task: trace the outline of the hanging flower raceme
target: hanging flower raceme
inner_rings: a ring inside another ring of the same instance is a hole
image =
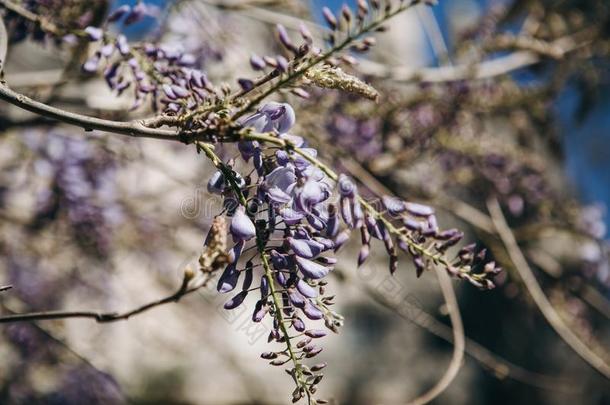
[[[218,281],[218,292],[233,294],[225,304],[225,309],[231,310],[243,304],[250,293],[257,297],[251,320],[258,323],[270,316],[273,326],[268,339],[284,345],[282,350],[263,353],[262,357],[274,365],[290,364],[289,371],[297,385],[292,397],[296,401],[306,396],[310,399],[322,377],[318,367],[309,367],[301,362],[317,355],[323,350],[313,341],[327,334],[314,324],[322,319],[327,329],[337,332],[344,319],[331,309],[333,297],[325,296],[326,278],[332,271],[337,260],[334,255],[354,231],[360,232],[361,246],[357,259],[359,267],[369,258],[374,238],[382,243],[389,257],[389,272],[394,273],[398,266],[398,251],[402,250],[410,256],[419,276],[431,264],[444,266],[449,273],[469,281],[479,287],[489,288],[493,286],[489,278],[499,271],[493,262],[485,263],[485,252],[476,252],[474,245],[463,248],[452,261],[447,258],[445,252],[460,241],[463,234],[455,229],[443,231],[439,229],[434,211],[431,207],[386,196],[381,199],[383,209],[379,211],[361,197],[355,182],[346,175],[336,176],[321,165],[316,164],[317,150],[309,147],[303,138],[289,133],[295,122],[295,113],[289,104],[272,102],[263,106],[255,113],[241,120],[241,125],[257,133],[272,133],[286,148],[266,148],[262,142],[247,139],[239,141],[238,148],[245,164],[252,165],[248,176],[242,176],[235,170],[236,162],[232,160],[221,164],[208,183],[208,192],[223,195],[230,233],[235,244],[227,253],[227,264]],[[255,251],[254,255],[241,260],[247,251]]]
[[[120,95],[128,89],[132,89],[135,97],[132,109],[137,109],[149,100],[154,111],[160,110],[169,116],[183,114],[214,102],[218,90],[211,83],[201,69],[201,60],[194,54],[186,50],[179,44],[157,44],[149,43],[129,44],[124,34],[113,35],[99,27],[89,26],[83,30],[82,35],[94,45],[96,50],[85,62],[82,66],[83,71],[87,73],[102,71],[105,80],[110,89]],[[121,23],[126,26],[141,21],[145,16],[156,17],[160,12],[157,7],[143,2],[139,2],[132,7],[126,5],[119,7],[108,16],[104,25]]]
[[[322,365],[310,367],[302,364],[303,360],[317,356],[323,349],[313,341],[327,335],[315,322],[323,322],[328,329],[337,332],[344,319],[331,309],[333,297],[325,296],[326,276],[333,271],[337,220],[329,209],[329,202],[334,191],[334,183],[324,172],[296,153],[283,150],[264,151],[258,141],[245,141],[239,142],[238,147],[243,161],[255,168],[250,176],[242,177],[233,168],[236,162],[226,162],[208,181],[208,191],[224,196],[229,232],[236,244],[227,252],[228,264],[217,281],[218,292],[233,294],[224,307],[229,310],[239,307],[251,293],[256,298],[252,318],[253,322],[261,322],[267,317],[273,318],[269,340],[285,344],[284,350],[263,353],[262,357],[275,365],[291,364],[289,371],[298,384],[292,396],[296,400],[313,395],[320,380]],[[311,156],[316,156],[317,151],[308,147],[302,138],[288,133],[295,123],[294,111],[289,104],[267,103],[251,116],[242,120],[242,125],[258,132],[275,132],[277,136],[304,150]],[[249,258],[242,257],[254,248],[257,254]],[[231,207],[238,200],[239,205]]]

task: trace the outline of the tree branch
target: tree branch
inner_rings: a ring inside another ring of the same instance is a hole
[[[0,99],[12,104],[23,109],[42,116],[69,124],[81,127],[86,131],[99,130],[125,135],[132,137],[178,141],[185,142],[179,131],[173,130],[154,128],[148,128],[145,124],[146,121],[139,121],[121,122],[97,118],[66,111],[34,100],[9,88],[5,83],[0,82]]]
[[[610,380],[610,366],[599,356],[588,347],[564,322],[548,300],[542,289],[538,283],[529,265],[504,217],[499,202],[493,197],[487,201],[488,208],[492,221],[501,240],[502,241],[515,268],[522,279],[528,291],[536,304],[548,322],[559,335],[579,356],[600,373]]]
[[[546,55],[534,50],[519,50],[498,58],[471,64],[451,65],[436,67],[419,68],[415,69],[404,66],[392,67],[363,59],[357,68],[361,73],[402,82],[415,82],[436,83],[451,82],[465,80],[480,80],[487,79],[508,74],[519,69],[531,66],[543,61]],[[588,45],[590,42],[578,42],[569,37],[565,37],[552,42],[547,45],[556,51],[555,59],[563,57],[567,54]]]
[[[484,346],[465,336],[465,352],[487,369],[498,379],[509,378],[538,388],[572,394],[580,391],[581,387],[569,386],[569,380],[557,378],[531,371],[514,364],[494,353]],[[366,285],[363,290],[379,304],[393,311],[402,318],[411,322],[432,334],[452,344],[454,341],[452,328],[439,321],[421,308],[415,307],[416,311],[407,310],[392,302],[376,290]]]
[[[0,0],[0,6],[1,6],[27,20],[40,26],[42,30],[51,34],[58,36],[62,34],[61,30],[54,24],[43,17],[36,14],[30,11],[18,4],[5,0]]]
[[[460,370],[464,356],[465,342],[465,338],[463,326],[458,304],[451,280],[444,269],[435,268],[436,272],[449,315],[453,332],[453,352],[451,361],[441,379],[429,390],[420,396],[409,402],[409,405],[422,405],[428,403],[445,391],[455,378]]]
[[[175,304],[183,297],[205,287],[211,278],[211,273],[205,273],[205,279],[198,284],[189,288],[188,285],[193,276],[192,273],[185,272],[181,285],[175,293],[169,296],[146,304],[122,313],[110,312],[82,311],[49,311],[7,315],[0,317],[0,323],[7,323],[27,321],[34,321],[60,319],[75,318],[87,318],[92,319],[99,323],[105,323],[126,320],[135,315],[142,313],[158,306],[174,302]]]
[[[8,50],[8,34],[4,22],[2,18],[0,18],[0,78],[2,77],[5,63]]]

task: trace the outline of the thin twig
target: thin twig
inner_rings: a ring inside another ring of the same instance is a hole
[[[57,36],[64,34],[61,29],[51,22],[42,16],[36,14],[18,4],[5,0],[0,0],[0,6],[1,6],[14,13],[31,22],[36,24],[44,31]]]
[[[361,73],[403,82],[444,83],[465,80],[479,80],[488,79],[508,74],[514,71],[537,64],[545,60],[545,56],[532,50],[519,50],[494,59],[472,64],[464,64],[448,66],[421,68],[414,69],[404,66],[393,67],[364,60],[359,64],[358,69]],[[562,46],[562,55],[568,54],[589,44],[588,42],[579,43],[566,36],[550,43],[555,46]]]
[[[142,313],[158,306],[170,303],[176,303],[183,297],[205,287],[211,278],[211,273],[207,273],[203,281],[189,289],[188,285],[193,276],[185,272],[181,285],[175,293],[169,296],[146,304],[122,313],[110,312],[82,311],[49,311],[7,315],[0,317],[0,323],[7,323],[27,321],[34,321],[75,318],[87,318],[92,319],[99,323],[105,323],[126,320],[135,315]]]
[[[11,285],[3,285],[5,286],[0,286],[0,292],[3,292],[11,289],[14,287]]]
[[[453,332],[453,352],[451,361],[442,377],[432,388],[422,395],[409,402],[409,405],[422,405],[431,401],[447,389],[457,375],[463,362],[465,345],[465,335],[457,301],[451,280],[444,269],[435,267],[436,272],[449,315]]]
[[[2,18],[0,18],[0,78],[2,77],[5,63],[8,50],[8,34],[4,22]]]
[[[381,26],[387,21],[413,6],[418,4],[420,0],[412,0],[403,4],[379,18],[369,22],[360,29],[353,33],[348,33],[344,39],[320,55],[312,58],[302,65],[297,68],[286,76],[277,81],[252,99],[233,116],[234,119],[238,119],[244,114],[250,111],[267,97],[275,92],[300,78],[311,68],[326,61],[336,54],[351,46],[355,40],[370,32],[372,32]],[[237,93],[236,97],[240,97],[277,77],[278,73],[276,70],[257,80],[252,88]]]
[[[443,34],[434,13],[430,7],[420,7],[416,9],[417,15],[431,44],[438,61],[441,66],[449,66],[453,65],[449,50],[445,42]]]
[[[436,265],[434,268],[438,278],[442,293],[450,318],[454,341],[453,353],[451,361],[440,380],[430,389],[422,395],[409,402],[409,405],[421,405],[426,404],[434,399],[444,392],[453,381],[457,375],[461,367],[464,354],[465,342],[465,338],[463,326],[455,293],[450,279],[445,270],[440,270]],[[423,24],[428,37],[431,41],[434,50],[441,64],[451,64],[446,45],[438,27],[435,16],[425,13],[429,10],[424,10],[425,16],[427,17]],[[431,23],[436,30],[429,29]]]
[[[503,214],[499,203],[496,198],[491,197],[487,202],[488,209],[493,223],[500,238],[503,243],[514,266],[524,283],[528,291],[536,304],[548,322],[564,341],[584,360],[604,376],[610,380],[610,366],[599,356],[594,352],[566,325],[547,298],[537,281],[525,257],[517,243],[515,237],[507,223]]]

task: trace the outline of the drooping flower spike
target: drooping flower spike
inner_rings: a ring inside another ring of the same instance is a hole
[[[233,201],[243,201],[236,208],[227,210],[230,225],[229,232],[236,244],[227,252],[228,262],[218,281],[218,292],[232,294],[224,309],[235,309],[244,303],[250,290],[259,290],[252,314],[252,322],[261,322],[268,317],[273,320],[269,340],[286,345],[283,350],[262,353],[261,357],[276,366],[286,365],[297,384],[293,398],[312,397],[321,378],[320,367],[308,367],[303,361],[321,354],[322,348],[311,341],[327,334],[315,324],[321,320],[329,330],[337,332],[343,321],[342,317],[331,309],[333,297],[326,296],[326,279],[336,264],[335,252],[345,244],[354,230],[359,232],[362,245],[357,258],[358,265],[364,265],[374,247],[373,240],[378,240],[388,254],[390,273],[398,269],[398,249],[410,255],[418,276],[432,263],[445,266],[449,272],[480,287],[490,287],[489,275],[497,273],[495,265],[484,264],[474,248],[462,249],[452,261],[444,253],[462,238],[463,234],[456,230],[439,231],[433,208],[387,196],[382,197],[383,210],[377,211],[363,199],[354,180],[344,175],[330,175],[317,161],[317,151],[309,147],[303,138],[289,133],[295,122],[294,110],[289,104],[272,102],[264,105],[251,115],[241,120],[242,126],[249,131],[271,133],[273,139],[290,147],[266,150],[264,140],[245,139],[239,142],[238,149],[245,164],[254,166],[251,171],[256,178],[246,181],[252,186],[246,193],[242,187],[247,182],[231,168],[236,165],[230,162],[213,174],[208,183],[208,190]],[[243,265],[240,260],[241,252],[255,247],[257,253]],[[481,265],[485,266],[479,274],[469,271]],[[237,288],[243,277],[242,291]]]

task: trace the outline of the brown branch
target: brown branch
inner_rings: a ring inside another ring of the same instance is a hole
[[[9,88],[4,82],[0,82],[0,99],[12,104],[20,108],[45,117],[83,128],[85,131],[100,130],[134,137],[178,141],[184,142],[180,132],[174,130],[154,128],[150,128],[146,126],[146,121],[136,121],[122,122],[103,119],[66,111],[34,100]]]
[[[472,339],[465,337],[465,352],[493,374],[497,379],[509,378],[538,388],[572,394],[580,391],[581,387],[570,385],[571,381],[534,372],[512,363],[498,355]],[[402,318],[411,322],[430,333],[452,344],[454,343],[452,328],[439,321],[433,316],[415,305],[415,311],[407,310],[392,302],[376,290],[366,285],[363,290],[379,304],[393,311]]]
[[[7,315],[0,317],[0,323],[7,323],[27,321],[35,321],[61,319],[76,318],[87,318],[92,319],[99,323],[106,323],[129,319],[129,318],[159,306],[170,303],[176,303],[183,297],[205,287],[211,278],[211,273],[205,273],[205,279],[198,284],[189,288],[188,285],[192,278],[192,273],[185,272],[181,285],[177,291],[169,296],[146,304],[122,313],[110,312],[82,311],[49,311]]]
[[[409,402],[409,405],[422,405],[428,403],[437,397],[446,390],[456,377],[463,363],[465,344],[465,338],[464,331],[456,296],[451,280],[444,269],[436,268],[435,269],[441,290],[449,315],[453,332],[453,352],[451,361],[441,379],[428,391]]]
[[[4,22],[2,18],[0,18],[0,78],[2,77],[6,58],[8,50],[8,34]]]
[[[598,355],[587,346],[565,323],[551,304],[538,283],[528,263],[503,215],[499,202],[494,198],[490,198],[487,202],[489,212],[493,223],[499,236],[507,251],[509,256],[528,291],[536,304],[548,322],[564,341],[584,360],[591,366],[608,379],[610,379],[610,366]]]
[[[30,11],[18,4],[5,0],[0,0],[0,6],[1,6],[25,19],[30,21],[38,25],[44,31],[57,36],[64,34],[57,26],[43,17],[36,14]]]
[[[402,82],[414,82],[439,83],[466,80],[478,80],[487,79],[508,74],[514,71],[534,65],[543,61],[552,50],[553,59],[560,59],[570,53],[590,44],[588,40],[580,42],[571,37],[563,37],[542,46],[538,42],[538,47],[524,50],[518,50],[504,56],[489,60],[471,64],[451,65],[438,67],[418,68],[414,69],[404,66],[392,67],[363,59],[357,68],[361,73]],[[547,52],[542,52],[543,48]],[[525,45],[519,42],[519,45]]]

